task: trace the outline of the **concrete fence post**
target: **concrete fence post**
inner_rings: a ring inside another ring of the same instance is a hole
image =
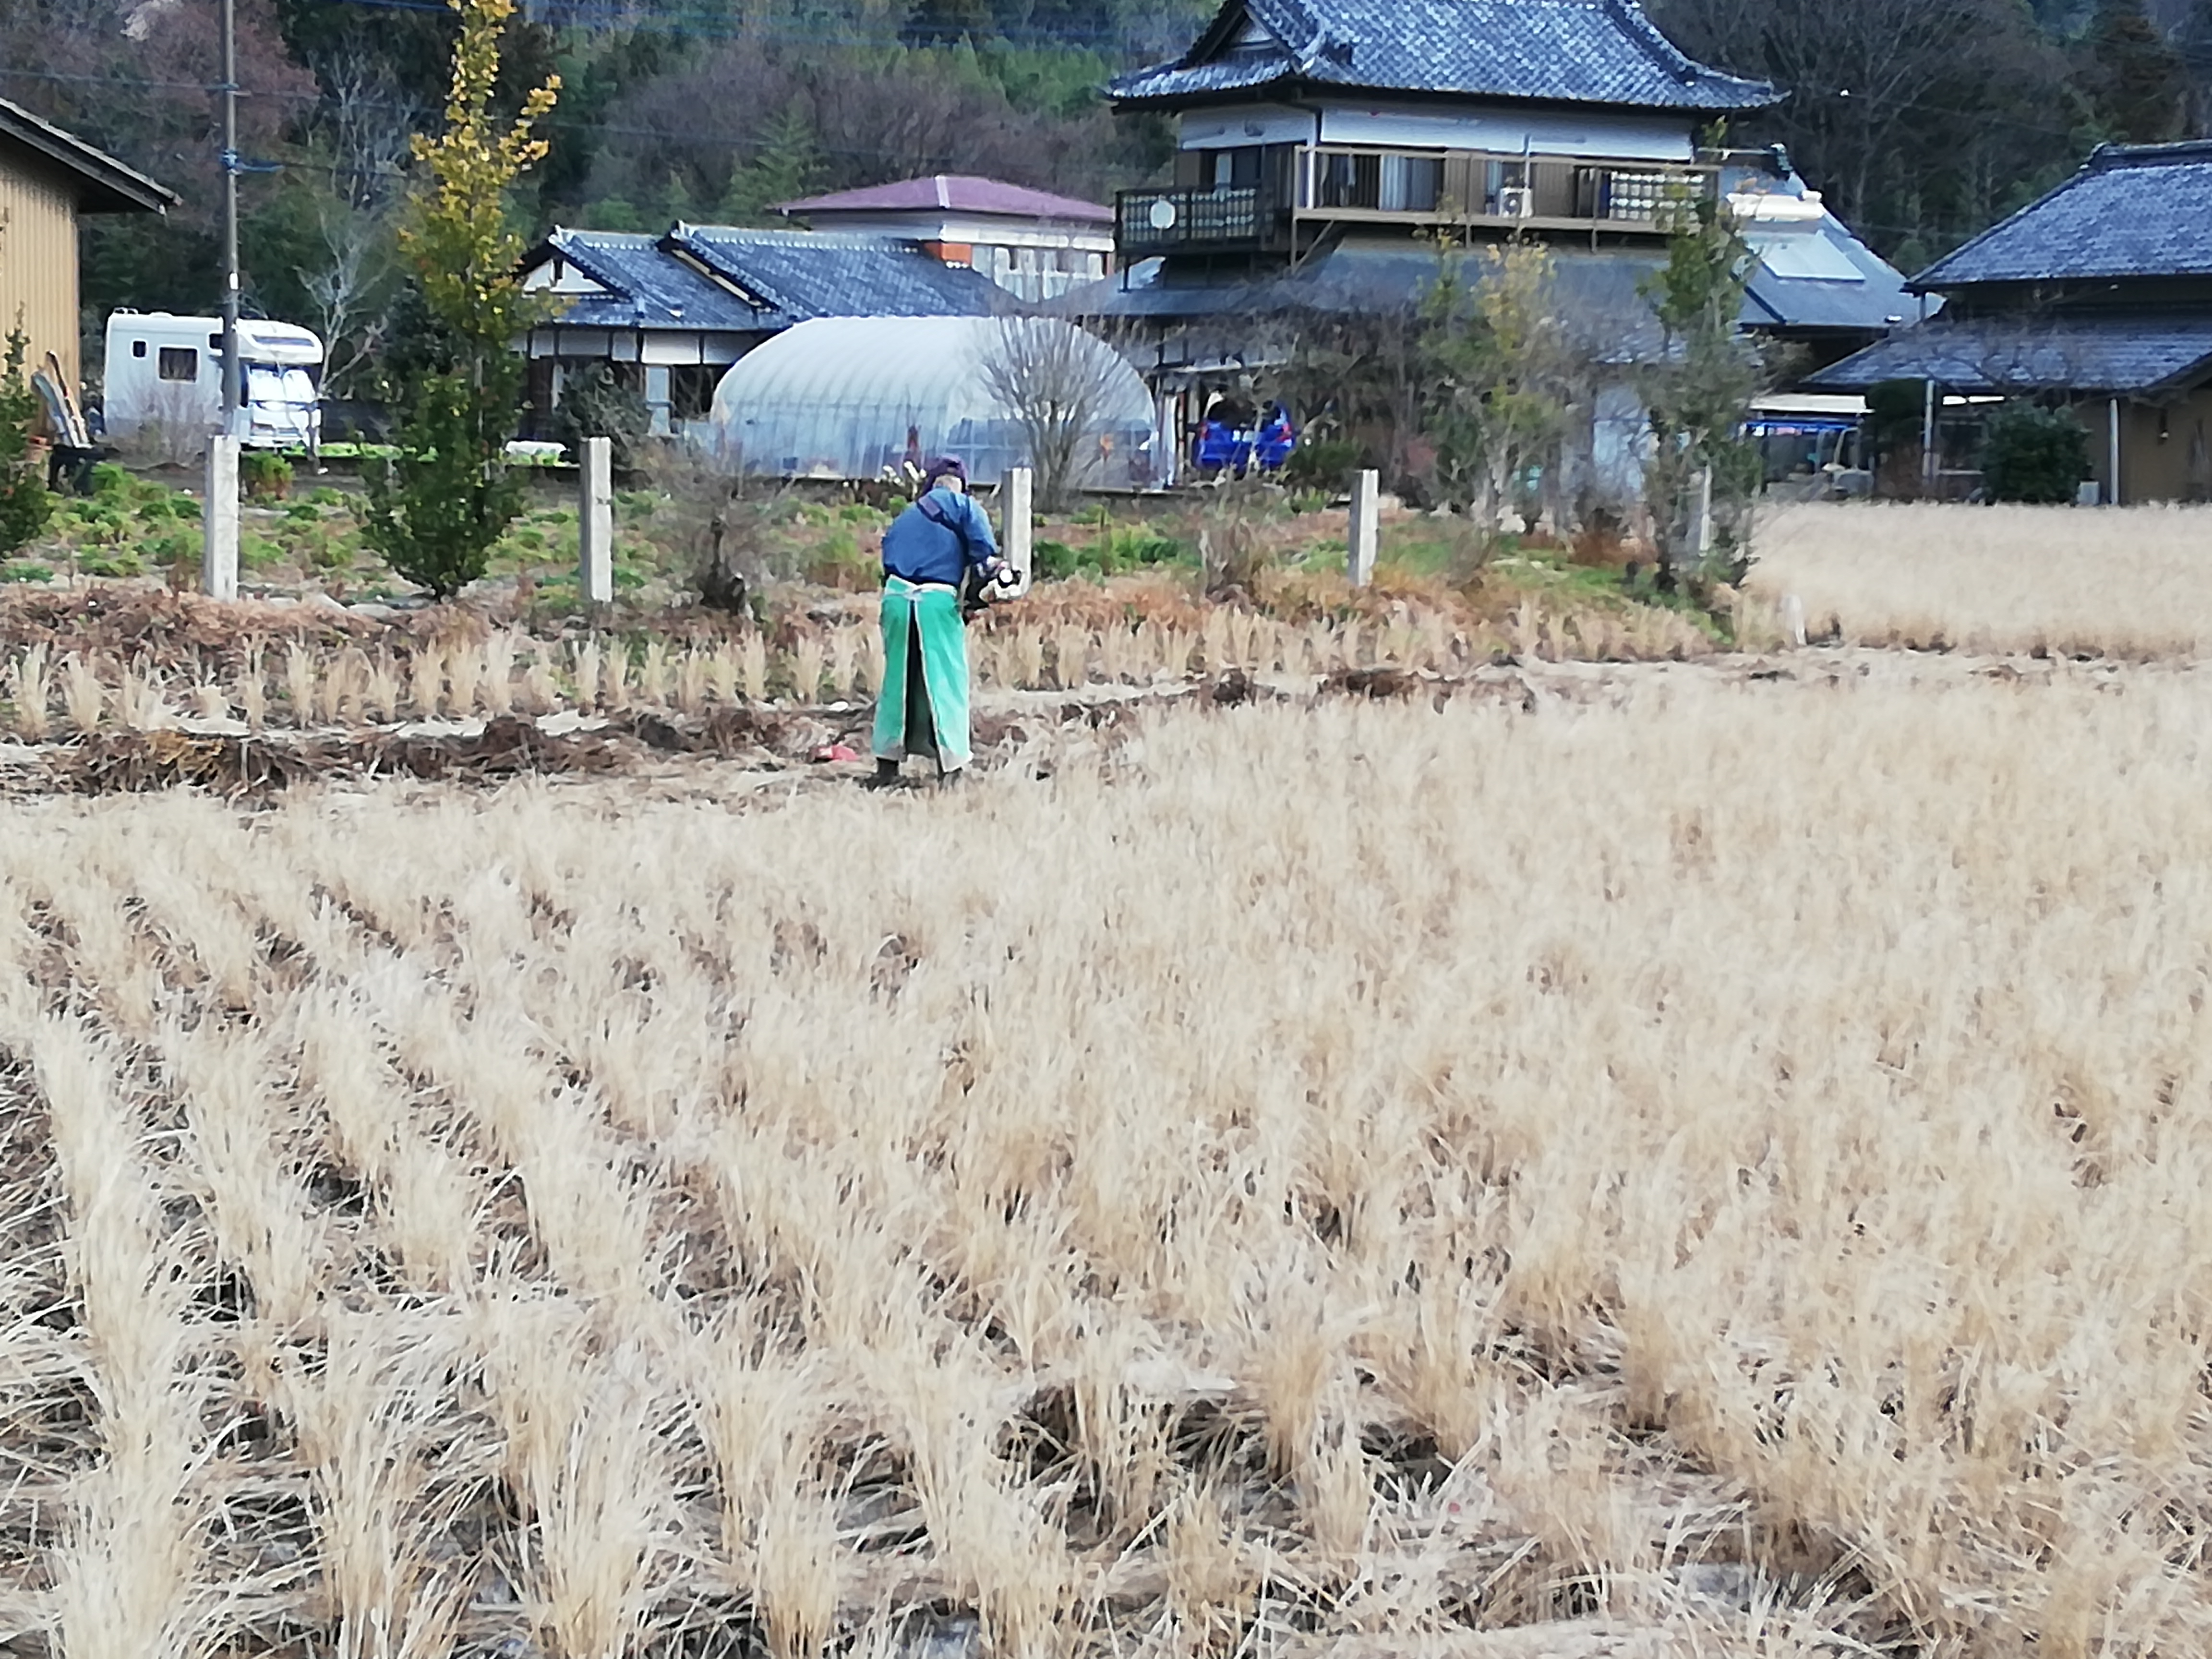
[[[601,435],[580,441],[579,520],[579,592],[580,602],[588,606],[610,605],[614,597],[613,574],[614,528],[611,469],[611,439]]]
[[[1372,469],[1356,473],[1351,497],[1347,570],[1348,579],[1354,587],[1364,586],[1373,577],[1379,543],[1379,473]]]
[[[1808,637],[1804,608],[1801,598],[1794,592],[1784,595],[1781,609],[1782,628],[1788,643],[1793,647],[1802,647],[1808,643]]]
[[[237,599],[240,527],[240,441],[236,436],[219,434],[210,437],[206,458],[204,505],[204,544],[201,583],[203,592],[210,597],[227,600]]]
[[[1034,471],[1029,467],[1009,468],[1005,477],[1001,554],[1018,575],[1018,593],[1027,593],[1033,581],[1034,527],[1033,521]]]

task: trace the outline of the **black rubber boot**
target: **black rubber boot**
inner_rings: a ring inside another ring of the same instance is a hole
[[[901,780],[901,763],[878,757],[875,763],[876,769],[873,776],[864,781],[865,786],[874,788],[882,788],[894,786]]]

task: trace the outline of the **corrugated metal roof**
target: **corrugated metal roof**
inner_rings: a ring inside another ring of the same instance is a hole
[[[1109,89],[1122,105],[1183,102],[1292,82],[1362,90],[1439,94],[1689,111],[1759,108],[1778,100],[1771,85],[1731,76],[1692,62],[1665,39],[1632,0],[1228,0],[1213,25],[1182,59],[1119,78]],[[1266,33],[1260,44],[1239,40],[1247,18]]]
[[[168,188],[10,100],[0,99],[0,136],[66,171],[79,185],[79,210],[88,212],[144,211],[164,213],[181,199]]]
[[[664,240],[664,246],[696,258],[714,273],[762,301],[780,327],[825,316],[988,316],[1004,301],[1004,292],[980,273],[946,265],[908,243],[860,235],[678,224]]]
[[[973,175],[939,175],[842,191],[777,204],[775,211],[787,215],[941,210],[1001,216],[1112,224],[1115,216],[1110,207]]]
[[[1891,380],[1930,380],[1957,392],[2069,392],[2088,394],[2133,394],[2187,387],[2212,375],[2212,318],[2200,313],[2123,313],[2036,319],[2012,317],[1942,319],[1901,331],[1808,378],[1808,386],[1856,391]]]
[[[2212,275],[2212,141],[2154,146],[2105,146],[2097,150],[2081,171],[2051,192],[1937,262],[1912,279],[1916,289],[1946,289],[1984,283]]]

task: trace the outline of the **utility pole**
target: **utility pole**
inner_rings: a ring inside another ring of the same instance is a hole
[[[241,165],[238,148],[235,0],[222,0],[223,128],[224,250],[222,331],[223,435],[235,436],[241,389],[238,331],[240,289],[239,246],[239,176]]]
[[[217,599],[236,599],[240,538],[239,473],[239,412],[243,386],[238,333],[240,304],[237,98],[234,0],[222,0],[224,118],[223,154],[225,229],[221,349],[222,385],[222,428],[208,441],[203,514],[202,592]]]

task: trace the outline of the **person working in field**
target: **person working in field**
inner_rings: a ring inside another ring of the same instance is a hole
[[[964,632],[963,593],[973,581],[1006,583],[1013,574],[1001,558],[988,517],[965,489],[965,467],[958,459],[947,457],[930,463],[922,495],[886,529],[881,548],[885,576],[881,611],[885,670],[872,732],[877,784],[895,781],[908,755],[933,759],[943,778],[957,776],[970,760],[969,671]]]

